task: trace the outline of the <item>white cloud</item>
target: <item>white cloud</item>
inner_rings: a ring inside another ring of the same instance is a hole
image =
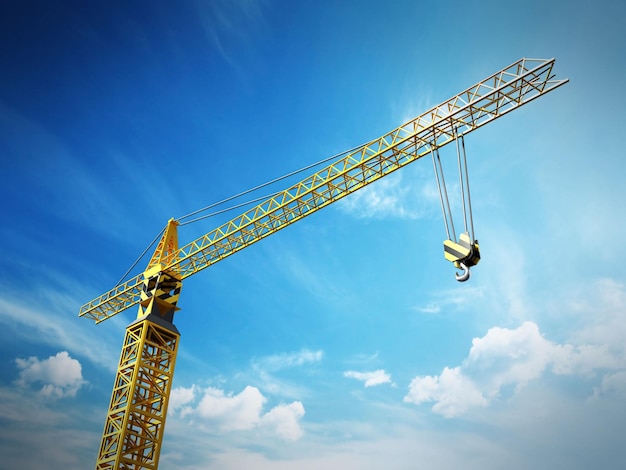
[[[568,308],[567,313],[579,316],[582,323],[574,338],[577,342],[593,344],[605,344],[613,350],[625,352],[626,346],[624,339],[626,335],[626,321],[624,321],[624,311],[626,311],[626,285],[613,279],[606,278],[572,288],[565,303]]]
[[[599,387],[595,388],[592,399],[596,399],[604,397],[611,397],[626,398],[626,369],[618,372],[604,376]]]
[[[402,173],[396,173],[365,187],[345,198],[339,205],[342,210],[349,213],[358,218],[369,219],[383,219],[387,218],[410,219],[418,219],[424,215],[426,204],[430,204],[432,197],[429,185],[423,187],[414,183],[410,184],[403,184]]]
[[[256,36],[253,32],[265,24],[264,13],[265,1],[249,0],[242,1],[220,0],[219,1],[201,2],[196,3],[198,16],[209,41],[219,52],[226,62],[237,69],[239,68],[234,58],[228,51],[228,45],[237,39],[251,46]]]
[[[477,267],[485,278],[486,285],[491,286],[490,291],[497,292],[497,295],[490,295],[491,305],[490,310],[494,312],[506,312],[508,316],[518,321],[522,321],[534,315],[537,311],[536,298],[528,294],[529,273],[533,271],[528,267],[530,262],[527,247],[529,242],[509,227],[497,223],[491,225],[487,224],[482,230],[483,235],[479,235],[479,239],[489,248],[485,258],[485,262]],[[487,262],[487,260],[514,260],[514,262],[500,263]]]
[[[278,395],[286,399],[300,399],[309,393],[307,387],[301,383],[297,383],[292,380],[278,377],[283,370],[296,368],[304,366],[310,366],[318,363],[322,361],[324,354],[322,350],[310,350],[305,348],[299,351],[272,355],[254,358],[251,362],[252,381],[260,386],[265,391],[275,395]]]
[[[558,358],[566,360],[567,354],[560,354],[560,347],[546,340],[540,333],[536,324],[531,322],[524,322],[520,327],[514,330],[497,327],[491,328],[483,338],[473,338],[472,345],[469,355],[465,362],[464,369],[468,374],[484,377],[483,384],[487,387],[486,392],[489,396],[495,396],[502,387],[507,384],[516,384],[521,386],[533,379],[540,377],[547,365]]]
[[[261,418],[261,426],[270,430],[282,439],[290,441],[295,441],[301,438],[303,434],[303,430],[300,424],[300,419],[305,415],[305,410],[301,402],[297,401],[287,405],[280,405],[273,408]]]
[[[305,413],[304,407],[300,401],[275,406],[264,414],[263,409],[268,400],[256,387],[248,386],[238,394],[226,393],[221,389],[210,387],[202,390],[195,385],[189,388],[176,388],[172,390],[172,412],[179,411],[178,416],[182,419],[189,418],[201,427],[205,424],[224,432],[237,431],[263,430],[268,433],[286,440],[298,440],[303,434],[300,422]]]
[[[298,289],[315,297],[336,300],[342,298],[345,294],[345,290],[340,286],[328,281],[324,276],[320,276],[319,267],[314,266],[299,254],[297,248],[291,247],[288,249],[281,245],[280,249],[276,251],[274,261],[276,262],[275,266],[286,273],[290,280],[298,285]]]
[[[412,310],[425,314],[438,314],[443,310],[462,310],[468,306],[477,303],[480,299],[484,297],[484,288],[480,287],[472,287],[464,286],[463,290],[455,289],[447,289],[436,292],[432,295],[432,299],[423,305],[414,306]]]
[[[242,392],[236,395],[231,394],[227,395],[222,390],[210,387],[204,390],[202,398],[195,411],[203,418],[216,422],[219,427],[227,431],[234,430],[246,430],[254,428],[260,422],[260,414],[265,403],[266,399],[256,387],[247,386]]]
[[[20,370],[20,374],[16,384],[22,387],[26,387],[36,384],[41,384],[40,394],[47,397],[54,398],[59,398],[75,396],[76,393],[85,382],[82,377],[82,368],[80,363],[75,359],[71,358],[65,350],[44,360],[33,357],[26,359],[17,358],[15,362]]]
[[[34,299],[31,303],[24,303],[6,296],[0,299],[0,324],[24,339],[39,344],[45,344],[65,349],[88,358],[94,363],[114,371],[119,357],[119,351],[115,350],[113,346],[119,339],[118,335],[123,335],[122,318],[108,320],[109,326],[105,329],[101,325],[95,326],[89,320],[72,315],[67,316],[67,312],[79,312],[76,302],[71,298],[62,294],[44,289],[33,289],[27,298]],[[50,305],[58,307],[52,309]]]
[[[501,393],[504,387],[512,385],[517,392],[530,381],[540,378],[547,369],[556,374],[570,374],[589,375],[600,369],[619,369],[625,366],[623,357],[612,355],[605,346],[556,344],[544,338],[536,324],[532,322],[524,322],[517,330],[497,327],[490,329],[484,337],[474,339],[468,356],[460,367],[450,368],[446,367],[439,376],[419,376],[413,379],[403,401],[420,405],[426,402],[434,402],[433,412],[449,417],[460,416],[475,406],[486,406]],[[621,375],[612,380],[607,378],[605,389],[619,388],[621,381]],[[596,391],[598,395],[602,393],[602,387]]]
[[[436,314],[440,313],[441,309],[441,305],[438,304],[433,302],[429,302],[427,305],[423,306],[418,306],[413,309],[421,313],[428,314]]]
[[[449,418],[463,414],[471,407],[487,405],[487,401],[481,392],[473,382],[464,375],[458,367],[452,369],[445,367],[440,376],[433,376],[417,377],[413,379],[409,387],[409,392],[403,401],[418,404],[435,401],[432,411]]]
[[[382,369],[380,369],[373,371],[369,372],[365,372],[349,371],[344,372],[344,376],[349,378],[353,378],[364,382],[364,387],[369,387],[391,382],[391,376]]]
[[[171,390],[168,409],[176,411],[182,408],[186,405],[192,402],[194,399],[197,387],[194,385],[188,388],[180,387],[175,388]]]
[[[475,469],[496,468],[505,463],[510,467],[512,454],[483,438],[459,432],[444,434],[437,429],[417,430],[413,427],[400,425],[396,422],[374,425],[352,422],[337,421],[326,424],[324,437],[307,435],[311,439],[302,439],[295,443],[274,447],[271,452],[264,451],[263,446],[256,442],[252,445],[231,446],[227,448],[211,449],[197,435],[185,437],[185,429],[180,429],[179,439],[172,439],[168,450],[161,457],[161,461],[169,463],[163,468],[197,470],[209,467],[224,470],[237,470],[247,468],[258,470],[317,470],[321,469],[368,470],[390,469],[397,470],[411,470],[422,468],[417,462],[428,462],[429,467],[440,469]],[[190,451],[184,453],[181,442],[185,443]],[[359,436],[344,437],[358,430]],[[521,466],[512,466],[517,470]]]
[[[291,367],[295,367],[322,361],[323,355],[323,350],[312,351],[307,349],[302,349],[301,351],[267,356],[261,358],[253,361],[253,368],[274,371]]]

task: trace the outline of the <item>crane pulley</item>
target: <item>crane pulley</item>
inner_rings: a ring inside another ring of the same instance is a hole
[[[170,220],[144,273],[123,282],[81,307],[79,315],[99,323],[132,306],[139,305],[137,319],[127,326],[96,466],[96,470],[110,470],[122,468],[157,469],[180,334],[172,322],[183,280],[208,267],[430,153],[435,167],[448,238],[444,243],[445,257],[464,272],[456,277],[461,282],[469,278],[469,268],[480,261],[480,250],[474,236],[463,136],[566,83],[568,79],[554,79],[553,71],[555,59],[523,59],[517,61],[446,101],[377,139],[343,153],[334,162],[287,189],[269,196],[253,208],[186,245],[179,247],[177,229],[179,221]],[[447,197],[439,155],[439,149],[456,140],[464,214],[464,231],[457,240]],[[460,141],[463,151],[462,159],[458,146]]]

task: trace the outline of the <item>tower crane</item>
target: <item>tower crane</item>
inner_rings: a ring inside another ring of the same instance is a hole
[[[568,79],[556,79],[553,73],[555,60],[522,58],[446,101],[380,137],[345,153],[335,161],[296,184],[267,198],[257,205],[199,238],[182,246],[178,242],[178,220],[170,219],[144,272],[122,283],[81,307],[79,315],[100,323],[128,308],[138,305],[137,318],[126,329],[96,465],[97,470],[124,469],[157,469],[180,335],[173,322],[183,280],[387,175],[427,155],[431,155],[440,192],[442,208],[448,239],[444,241],[444,255],[463,273],[456,277],[461,282],[469,277],[469,268],[480,261],[479,244],[474,238],[463,136],[477,129],[568,82]],[[452,223],[438,149],[454,141],[462,144],[463,152],[458,151],[465,224],[465,230],[457,240]]]

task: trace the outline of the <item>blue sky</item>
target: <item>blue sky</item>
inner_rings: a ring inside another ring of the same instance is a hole
[[[177,217],[378,137],[522,57],[557,58],[556,74],[571,83],[467,136],[475,228],[483,258],[466,284],[457,283],[441,248],[445,234],[430,161],[419,161],[185,281],[175,322],[182,335],[160,469],[347,469],[622,468],[626,463],[622,440],[626,427],[626,279],[617,262],[626,254],[619,237],[626,231],[623,215],[623,90],[626,4],[622,1],[480,2],[199,0],[176,2],[27,1],[3,3],[0,8],[0,159],[2,208],[0,274],[0,448],[4,468],[88,468],[94,465],[125,326],[136,317],[134,308],[98,325],[76,316],[81,305],[111,288],[171,217]],[[179,229],[180,243],[189,242],[226,220],[215,217]],[[455,151],[445,148],[441,157],[451,162]]]

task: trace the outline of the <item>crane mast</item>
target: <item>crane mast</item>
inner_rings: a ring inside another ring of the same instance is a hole
[[[127,327],[101,444],[95,469],[157,469],[180,334],[172,321],[184,279],[263,239],[379,179],[415,161],[568,82],[553,76],[554,59],[534,59],[522,58],[448,100],[380,137],[348,152],[331,164],[284,190],[273,195],[254,207],[192,242],[179,248],[176,219],[170,220],[145,271],[82,306],[78,315],[99,323],[130,307],[139,305],[137,319]],[[446,258],[458,265],[462,260],[450,256],[461,245],[446,243]],[[458,242],[465,247],[464,238]]]
[[[173,318],[182,285],[182,279],[176,269],[169,267],[172,257],[178,249],[177,234],[177,222],[171,218],[143,275],[137,319],[127,327],[121,353],[96,465],[96,470],[123,469],[156,469],[158,464],[180,335],[173,323]]]

